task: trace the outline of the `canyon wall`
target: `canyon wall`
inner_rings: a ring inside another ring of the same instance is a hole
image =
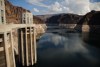
[[[44,21],[48,27],[50,25],[55,25],[67,28],[72,28],[76,26],[76,25],[82,17],[82,15],[70,14],[69,12],[68,14],[62,13],[63,14],[58,14],[44,15],[37,15],[37,17],[42,18],[40,19],[44,20]]]

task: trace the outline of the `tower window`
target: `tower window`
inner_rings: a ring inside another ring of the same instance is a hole
[[[25,13],[24,16],[25,18]]]
[[[1,9],[1,21],[4,22],[4,14],[3,16],[4,13],[3,9],[2,11]]]
[[[4,22],[4,17],[0,17],[2,18],[2,22]]]
[[[2,7],[3,3],[1,0],[1,3],[0,1]]]
[[[3,16],[4,12],[5,11],[1,10],[1,16]]]
[[[23,20],[24,25],[25,24],[25,20]]]

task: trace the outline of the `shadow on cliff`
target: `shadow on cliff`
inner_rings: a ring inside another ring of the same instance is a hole
[[[100,11],[96,11],[92,10],[92,11],[88,13],[84,16],[83,17],[78,23],[76,27],[75,28],[77,31],[85,34],[89,34],[86,36],[85,37],[88,39],[84,39],[84,35],[83,37],[82,35],[84,41],[87,43],[88,43],[96,47],[100,47],[100,34],[99,36],[100,32]],[[89,31],[85,32],[84,32],[82,28],[83,26],[84,25],[88,25],[89,27]]]
[[[61,15],[54,15],[49,18],[47,18],[47,20],[45,22],[47,26],[59,26],[59,22],[58,19],[60,19]]]
[[[89,35],[89,43],[90,43],[95,46],[98,47],[100,47],[100,11],[98,12],[94,12],[94,15],[90,18],[89,23],[90,30]]]

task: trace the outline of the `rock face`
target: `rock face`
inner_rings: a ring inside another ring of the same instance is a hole
[[[68,14],[62,13],[64,14],[56,14],[52,15],[54,14],[48,15],[40,15],[36,16],[38,17],[44,20],[44,21],[47,25],[47,26],[51,25],[55,25],[69,28],[70,27],[75,27],[76,25],[82,17],[81,15],[72,14]]]
[[[90,28],[90,32],[100,33],[100,11],[95,11],[90,19],[88,23]]]
[[[66,28],[74,28],[82,17],[81,15],[71,14],[63,14],[59,20],[60,24],[58,25],[63,26]]]
[[[34,21],[32,22],[36,24],[35,25],[37,36],[38,37],[43,33],[45,33],[46,27],[47,29],[46,25],[43,20],[35,16],[33,16]]]
[[[88,24],[90,28],[89,33],[89,37],[88,35],[89,39],[88,37],[88,43],[89,43],[94,46],[99,47],[100,47],[100,11],[93,11],[95,12],[90,12],[92,15],[89,20],[88,23]]]
[[[61,16],[59,20],[60,23],[63,24],[77,24],[82,17],[81,15],[71,14],[65,14],[61,15]]]
[[[8,25],[9,23],[20,24],[21,22],[22,13],[26,11],[30,12],[30,11],[25,9],[21,7],[15,6],[12,5],[9,1],[5,0],[5,4],[6,14],[6,18]]]
[[[77,31],[81,31],[83,35],[82,36],[84,41],[94,46],[99,47],[100,47],[99,43],[100,45],[100,34],[99,36],[100,32],[100,11],[94,11],[94,10],[90,12],[83,16],[84,17],[80,20],[75,28]]]
[[[57,24],[58,26],[59,22],[58,21],[60,17],[58,14],[48,14],[46,15],[37,15],[37,17],[41,18],[46,24],[47,25],[56,25]]]
[[[26,12],[31,12],[28,10],[24,9],[24,8],[12,5],[9,1],[5,0],[5,5],[6,13],[6,17],[7,23],[9,23],[20,24],[22,20],[21,21],[22,17],[22,13],[28,11]],[[33,22],[36,24],[43,24],[44,23],[43,20],[35,16],[33,16]]]
[[[97,28],[99,27],[100,24],[100,20],[99,17],[100,17],[100,11],[94,11],[94,10],[90,12],[85,15],[80,19],[80,21],[77,23],[77,26],[75,27],[75,29],[82,32],[85,32],[84,30],[86,29],[88,29],[88,31],[86,31],[86,32],[96,32]],[[85,28],[84,29],[82,29],[84,25]],[[99,29],[98,32],[99,32]],[[87,25],[88,25],[88,26]],[[86,27],[85,27],[86,26]],[[86,28],[87,27],[87,28]],[[89,27],[89,28],[88,28]]]
[[[86,27],[89,27],[87,25],[89,24],[87,22],[92,15],[89,13],[88,13],[82,17],[77,24],[75,28],[76,31],[77,29],[77,32],[85,32],[85,28],[86,29],[90,29]],[[90,30],[86,31],[88,32]]]

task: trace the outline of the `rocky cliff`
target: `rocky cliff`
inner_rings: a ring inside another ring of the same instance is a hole
[[[95,30],[97,30],[97,26],[98,28],[100,24],[100,18],[99,20],[100,15],[100,11],[96,11],[92,10],[92,11],[83,16],[77,24],[78,25],[74,28],[77,29],[75,30],[82,31],[82,27],[88,25],[89,29],[90,30],[86,32],[91,32],[89,31],[93,32],[99,32],[99,28],[98,31]],[[84,31],[83,30],[83,32],[84,32]]]
[[[70,27],[71,28],[76,26],[76,25],[82,17],[81,15],[72,14],[68,14],[62,13],[63,14],[58,14],[44,15],[38,15],[37,17],[41,18],[43,21],[44,19],[44,22],[48,25],[46,26],[51,25],[56,25],[69,28]]]
[[[9,23],[20,24],[21,23],[22,15],[22,13],[27,11],[30,12],[30,11],[21,7],[15,6],[11,4],[8,0],[5,0],[5,6],[6,14],[6,18],[8,25]],[[36,24],[43,24],[45,22],[43,20],[33,15],[33,22]]]
[[[89,41],[87,42],[91,43],[91,45],[95,46],[100,48],[100,11],[91,11],[93,12],[89,12],[91,13],[91,17],[90,17],[88,22],[89,28]]]
[[[82,36],[84,41],[96,47],[100,47],[100,11],[96,11],[92,10],[92,11],[83,16],[83,18],[80,18],[82,19],[78,22],[76,28],[75,26],[75,30],[82,32]]]
[[[5,4],[6,16],[7,23],[9,23],[20,24],[21,23],[21,19],[22,13],[26,11],[31,12],[28,10],[24,9],[24,8],[12,5],[9,1],[5,0]]]

